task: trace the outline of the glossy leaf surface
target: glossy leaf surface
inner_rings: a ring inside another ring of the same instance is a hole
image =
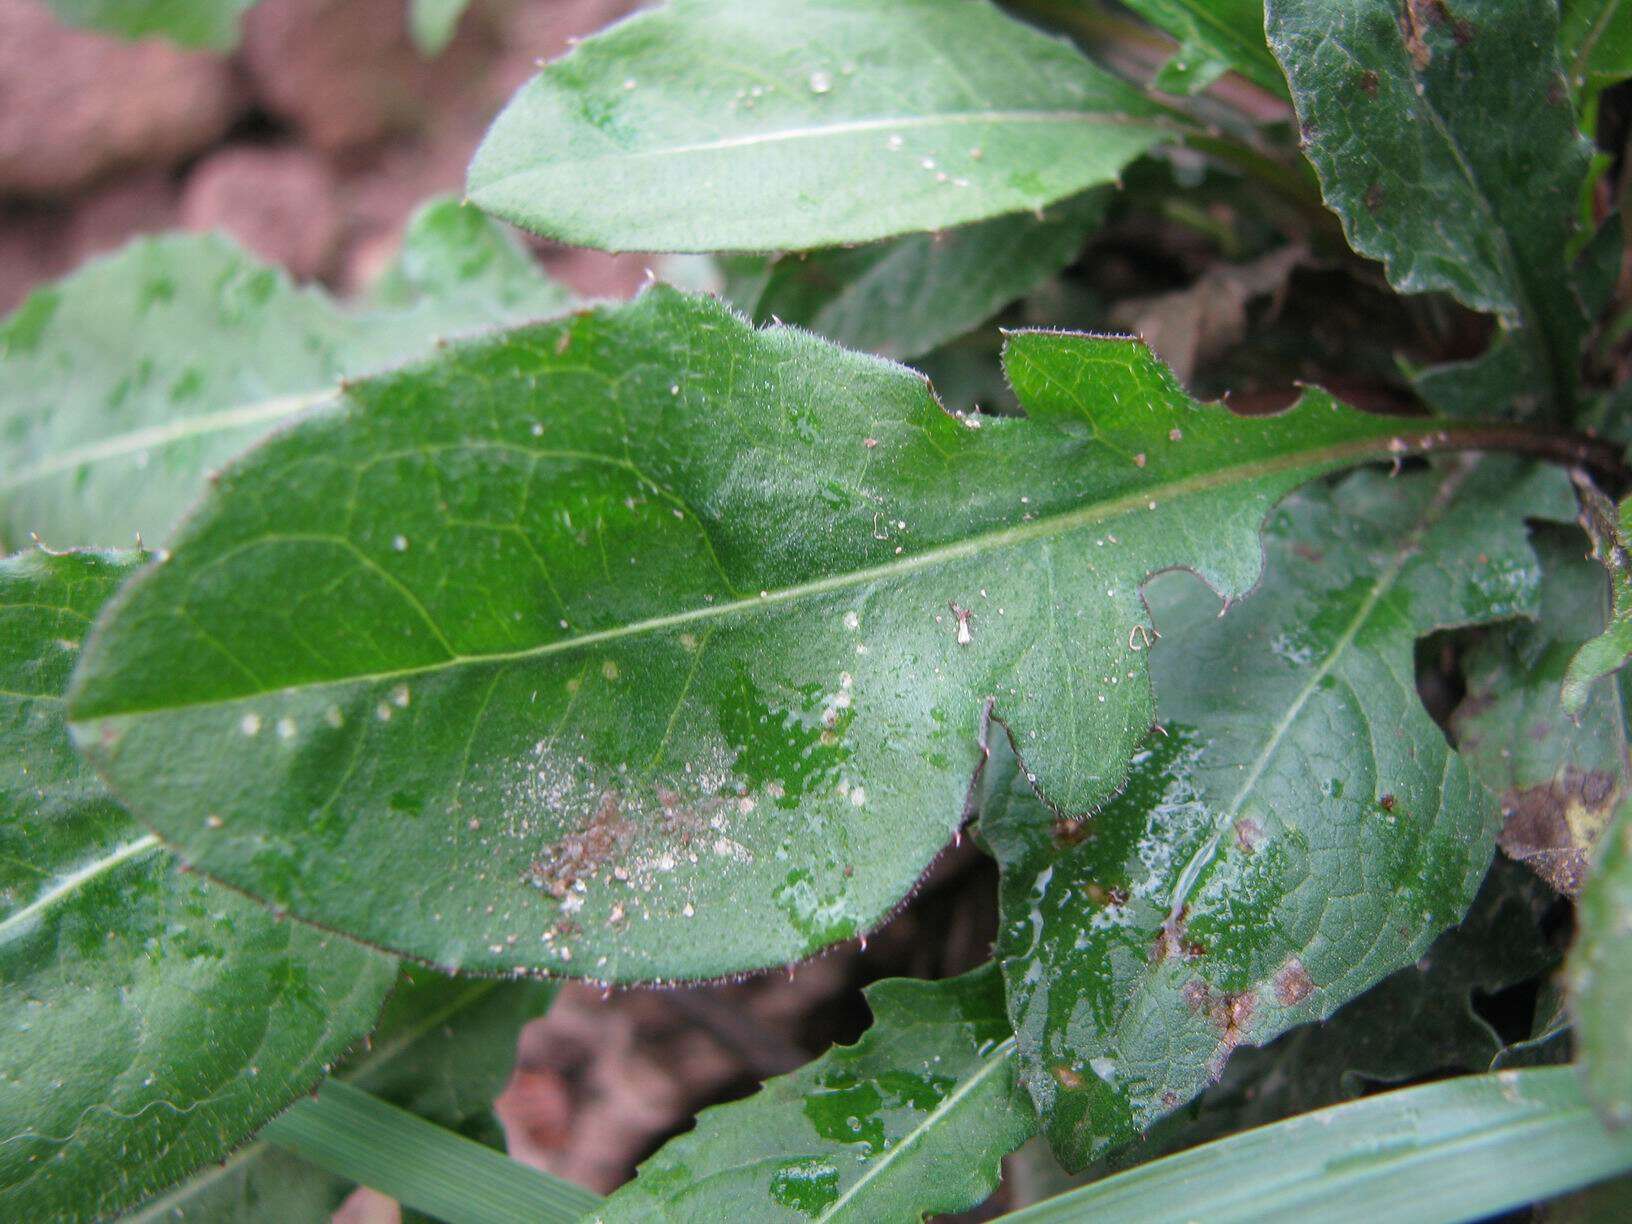
[[[66,23],[132,39],[159,36],[185,46],[225,51],[234,48],[239,42],[241,16],[258,0],[47,0],[52,11]]]
[[[836,249],[776,257],[740,256],[727,262],[726,296],[758,322],[774,320],[805,326],[841,344],[898,359],[915,357],[972,329],[1071,263],[1104,214],[1106,194],[1097,192],[1056,205],[1039,218],[1028,213],[1001,217],[933,235],[909,235],[852,249]]]
[[[1585,317],[1568,281],[1566,254],[1589,150],[1577,131],[1555,48],[1559,14],[1555,0],[1412,0],[1403,7],[1394,0],[1268,0],[1269,41],[1290,82],[1307,154],[1354,250],[1383,262],[1391,283],[1403,292],[1445,291],[1474,308],[1496,313],[1523,363],[1524,381],[1504,388],[1519,409],[1571,412]]]
[[[297,287],[222,237],[177,235],[140,240],[34,293],[0,326],[0,545],[23,547],[34,533],[53,546],[128,545],[138,532],[148,544],[161,543],[204,488],[205,476],[276,426],[328,397],[341,378],[388,367],[429,350],[436,338],[558,313],[569,302],[565,291],[542,276],[511,238],[474,211],[445,201],[422,209],[410,227],[401,252],[364,310],[347,311],[320,290]]]
[[[34,551],[0,562],[0,973],[0,1214],[9,1219],[92,1219],[125,1209],[229,1151],[303,1090],[371,1027],[395,972],[395,960],[302,924],[281,920],[235,893],[179,872],[154,838],[122,811],[68,745],[61,695],[72,663],[100,605],[134,566],[129,556]]]
[[[983,1201],[998,1185],[1002,1158],[1035,1132],[1035,1115],[1014,1081],[1013,1040],[1004,1011],[1002,983],[994,965],[940,983],[892,978],[868,989],[875,1022],[854,1046],[836,1048],[798,1071],[770,1080],[751,1098],[702,1111],[695,1129],[669,1142],[591,1217],[598,1222],[735,1218],[762,1221],[854,1221],[869,1224],[914,1224],[928,1214],[968,1210]]]
[[[1584,641],[1603,625],[1608,603],[1603,569],[1581,554],[1582,538],[1574,529],[1552,528],[1537,539],[1545,574],[1539,621],[1535,624],[1517,623],[1496,630],[1472,647],[1465,663],[1467,694],[1454,716],[1453,729],[1468,768],[1500,799],[1504,823],[1499,843],[1507,856],[1527,864],[1562,893],[1576,895],[1585,879],[1596,844],[1620,802],[1632,792],[1632,770],[1628,761],[1627,696],[1625,674],[1601,678],[1586,685],[1573,715],[1561,707],[1560,696],[1566,668]]]
[[[986,0],[759,0],[673,0],[585,41],[522,88],[491,128],[470,168],[468,194],[480,207],[534,231],[579,245],[635,250],[753,250],[808,249],[951,226],[1043,207],[1095,185],[1113,182],[1127,163],[1171,135],[1171,122],[1133,87],[1092,65],[1069,45],[1010,18]]]
[[[491,1106],[511,1073],[520,1026],[546,1011],[555,988],[546,983],[450,978],[422,966],[405,965],[366,1047],[335,1070],[333,1077],[445,1127],[489,1141],[501,1139]],[[264,1136],[145,1207],[135,1219],[153,1224],[163,1221],[230,1221],[234,1224],[326,1224],[353,1187],[353,1182],[308,1164]]]
[[[1578,1036],[1578,1055],[1586,1090],[1607,1121],[1622,1128],[1632,1121],[1632,958],[1632,801],[1624,799],[1604,840],[1601,854],[1580,899],[1578,937],[1566,969]]]
[[[1127,6],[1178,38],[1181,47],[1154,81],[1157,88],[1180,92],[1195,92],[1228,70],[1236,70],[1261,87],[1284,96],[1287,84],[1265,41],[1264,0],[1127,0]]]
[[[1220,620],[1213,596],[1181,578],[1150,588],[1162,639],[1151,663],[1164,728],[1138,759],[1128,788],[1087,822],[1057,822],[1011,779],[998,785],[981,825],[1003,868],[999,945],[1025,1080],[1058,1156],[1075,1168],[1128,1138],[1217,1079],[1236,1046],[1261,1044],[1293,1025],[1323,1017],[1425,952],[1436,934],[1462,918],[1490,861],[1496,830],[1495,804],[1470,776],[1421,705],[1414,686],[1414,640],[1435,629],[1531,612],[1540,575],[1523,517],[1568,502],[1567,485],[1557,471],[1488,460],[1405,477],[1359,472],[1334,492],[1310,489],[1275,513],[1266,532],[1268,567],[1259,591]]]
[[[1456,439],[1433,422],[1356,414],[1315,390],[1285,416],[1248,419],[1190,401],[1139,343],[1047,332],[1011,336],[1006,369],[1032,419],[958,419],[941,410],[920,375],[789,329],[753,330],[719,303],[658,287],[633,303],[451,349],[438,361],[353,385],[342,402],[274,439],[225,476],[165,561],[130,586],[79,670],[76,734],[120,795],[182,845],[190,861],[288,911],[449,967],[542,968],[613,980],[711,976],[783,962],[865,931],[889,912],[960,824],[989,716],[1009,725],[1040,790],[1064,810],[1082,812],[1115,790],[1151,720],[1138,587],[1155,570],[1186,564],[1231,598],[1251,588],[1261,563],[1257,527],[1271,503],[1296,483],[1337,466]]]

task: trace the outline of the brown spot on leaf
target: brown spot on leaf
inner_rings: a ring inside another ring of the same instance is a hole
[[[1294,957],[1286,963],[1276,975],[1273,983],[1277,1001],[1284,1007],[1296,1006],[1314,991],[1314,983],[1301,961]]]
[[[622,817],[618,793],[609,791],[604,794],[591,821],[582,830],[568,834],[546,848],[542,857],[531,864],[526,876],[526,881],[558,898],[565,898],[579,880],[594,874],[626,850],[633,836],[633,829]]]
[[[1385,192],[1380,183],[1374,181],[1367,189],[1363,198],[1363,202],[1368,211],[1375,213],[1380,210],[1385,200]]]
[[[1562,894],[1573,896],[1580,891],[1594,849],[1620,797],[1622,787],[1617,776],[1609,772],[1567,766],[1549,783],[1531,787],[1510,789],[1502,795],[1503,827],[1497,842],[1508,857],[1527,865]]]
[[[1262,827],[1257,820],[1251,817],[1241,817],[1234,823],[1234,830],[1237,843],[1243,852],[1251,854],[1263,843],[1265,835]]]
[[[1379,90],[1380,80],[1376,71],[1367,68],[1360,76],[1360,88],[1368,98],[1377,98]]]
[[[1053,1076],[1061,1086],[1069,1090],[1079,1090],[1083,1085],[1082,1077],[1067,1066],[1061,1065],[1053,1068],[1052,1072]]]
[[[1170,956],[1183,950],[1185,930],[1190,906],[1184,905],[1176,912],[1168,915],[1158,932],[1151,953],[1151,962],[1158,963],[1164,961]]]
[[[1395,796],[1391,793],[1386,793],[1379,797],[1379,803],[1383,810],[1387,812],[1393,812],[1395,808],[1396,804]]]

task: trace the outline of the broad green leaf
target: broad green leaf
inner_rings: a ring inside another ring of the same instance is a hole
[[[1236,70],[1259,86],[1284,97],[1286,82],[1266,44],[1263,0],[1126,0],[1127,6],[1178,38],[1181,47],[1154,81],[1158,88],[1179,92],[1196,92],[1230,69]]]
[[[1565,710],[1574,714],[1586,703],[1592,682],[1621,668],[1632,653],[1632,557],[1628,556],[1627,543],[1632,537],[1632,498],[1626,499],[1618,507],[1583,477],[1578,482],[1582,510],[1581,521],[1593,543],[1593,554],[1608,573],[1611,603],[1603,633],[1582,645],[1570,662],[1562,686],[1562,699]]]
[[[439,336],[556,314],[569,302],[566,293],[541,275],[518,245],[473,210],[445,201],[422,209],[409,228],[401,254],[366,309],[348,312],[319,290],[294,288],[280,270],[258,263],[223,237],[174,235],[138,241],[34,293],[0,327],[0,545],[23,546],[33,533],[54,545],[128,544],[138,532],[150,544],[162,542],[205,486],[205,475],[275,427],[332,395],[339,379],[389,367],[428,350]]]
[[[1578,936],[1566,968],[1578,1038],[1578,1055],[1588,1093],[1609,1122],[1620,1127],[1632,1121],[1632,957],[1632,800],[1623,799],[1603,840],[1600,856],[1578,902]]]
[[[695,1220],[908,1222],[914,1224],[929,1214],[969,1210],[985,1200],[998,1185],[1002,1159],[1035,1131],[1035,1115],[1014,1081],[1013,1039],[1004,1010],[1002,982],[993,965],[939,983],[893,978],[868,989],[874,1024],[854,1046],[839,1047],[790,1074],[770,1080],[752,1098],[703,1110],[693,1130],[671,1141],[641,1166],[636,1178],[608,1199],[591,1218],[597,1222]]]
[[[832,249],[804,255],[740,256],[727,262],[726,296],[757,321],[775,320],[805,326],[843,345],[899,359],[918,356],[974,328],[1072,262],[1104,214],[1106,194],[1093,192],[1056,206],[1041,216],[1026,214],[1001,217],[934,235],[909,235],[852,249]]]
[[[1452,1224],[1491,1217],[1632,1169],[1632,1136],[1608,1132],[1592,1115],[1570,1068],[1496,1072],[1407,1088],[1290,1119],[1156,1161],[1000,1218],[1011,1224],[1050,1224],[1091,1220],[1098,1224],[1142,1224],[1154,1220],[1203,1218],[1212,1224],[1318,1220],[1325,1224],[1362,1224],[1379,1219],[1417,1224]]]
[[[1572,235],[1578,187],[1587,168],[1588,148],[1576,127],[1555,48],[1558,20],[1556,0],[1412,0],[1403,7],[1394,0],[1267,0],[1267,25],[1271,46],[1288,77],[1308,156],[1354,250],[1383,262],[1391,283],[1402,292],[1446,291],[1471,307],[1497,314],[1503,329],[1498,342],[1515,346],[1525,378],[1502,389],[1520,407],[1531,398],[1556,415],[1571,413],[1585,317],[1569,283],[1566,253]]]
[[[1588,106],[1603,89],[1632,76],[1632,9],[1625,0],[1562,0],[1559,47],[1568,81],[1584,107]]]
[[[1534,979],[1562,961],[1562,941],[1542,929],[1557,898],[1531,871],[1498,858],[1462,924],[1440,936],[1418,962],[1402,968],[1321,1023],[1296,1026],[1266,1047],[1237,1049],[1219,1082],[1156,1124],[1138,1143],[1116,1151],[1095,1167],[1112,1170],[1123,1168],[1254,1126],[1263,1125],[1416,1079],[1493,1070],[1517,1055],[1474,1004]],[[1525,1047],[1546,1036],[1549,1026],[1541,1023]]]
[[[335,1070],[333,1077],[436,1123],[502,1147],[490,1107],[511,1073],[519,1028],[546,1010],[555,988],[545,983],[450,978],[420,966],[405,965],[367,1046]],[[146,1222],[198,1220],[254,1224],[325,1224],[352,1188],[352,1181],[310,1166],[263,1137],[145,1207],[134,1219]]]
[[[160,36],[185,46],[224,51],[233,49],[239,43],[241,15],[258,0],[47,0],[52,11],[66,23],[132,39]]]
[[[1526,863],[1561,892],[1575,896],[1585,879],[1594,847],[1618,804],[1632,792],[1629,780],[1626,676],[1603,677],[1585,685],[1573,716],[1560,707],[1560,694],[1567,667],[1583,642],[1603,626],[1607,603],[1603,569],[1581,554],[1581,536],[1572,529],[1552,528],[1536,539],[1545,575],[1538,623],[1501,626],[1472,647],[1465,662],[1467,692],[1452,721],[1460,752],[1475,776],[1500,798],[1504,822],[1499,844],[1510,857]]]
[[[207,1163],[221,1159],[299,1093],[371,1027],[395,972],[395,960],[302,924],[281,920],[237,894],[177,871],[157,841],[122,811],[68,746],[61,694],[92,617],[135,562],[129,555],[32,552],[0,563],[0,999],[0,1217],[22,1220],[89,1220],[128,1208]]]
[[[755,330],[717,301],[657,287],[630,304],[451,348],[433,362],[353,384],[341,401],[272,439],[224,476],[163,561],[129,586],[80,667],[75,734],[124,799],[206,870],[287,911],[449,968],[552,970],[611,980],[715,976],[787,961],[865,931],[889,913],[961,823],[990,717],[1006,723],[1042,793],[1065,811],[1084,811],[1115,791],[1151,721],[1139,585],[1159,569],[1188,565],[1231,600],[1251,588],[1261,564],[1257,527],[1274,499],[1312,475],[1371,458],[1457,442],[1437,421],[1360,415],[1314,390],[1284,416],[1249,419],[1191,400],[1138,342],[1034,331],[1009,337],[1006,371],[1032,418],[953,418],[917,373],[786,328]]]
[[[580,245],[641,250],[802,250],[940,228],[1046,206],[1118,176],[1123,167],[1176,131],[1166,113],[1130,85],[1092,65],[1071,46],[1012,19],[986,0],[673,0],[583,42],[524,86],[493,125],[470,167],[468,191],[479,207],[534,231]]]
[[[409,0],[409,29],[416,47],[426,56],[435,56],[445,49],[452,39],[461,18],[470,0]]]
[[[1448,746],[1415,695],[1414,640],[1434,629],[1525,614],[1533,610],[1540,573],[1527,541],[1523,518],[1568,501],[1568,484],[1557,471],[1488,460],[1405,477],[1359,472],[1334,491],[1310,489],[1271,517],[1264,582],[1248,601],[1219,620],[1216,598],[1186,579],[1151,585],[1162,642],[1151,661],[1163,734],[1138,757],[1128,788],[1087,821],[1060,821],[1023,788],[1000,776],[980,825],[1002,868],[999,945],[1023,1074],[1057,1155],[1073,1169],[1126,1140],[1218,1078],[1237,1045],[1260,1045],[1293,1025],[1322,1018],[1425,952],[1437,934],[1463,917],[1489,864],[1496,831],[1496,807]]]

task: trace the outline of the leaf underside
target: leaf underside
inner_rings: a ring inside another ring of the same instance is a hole
[[[1523,516],[1568,505],[1568,486],[1558,472],[1487,460],[1399,478],[1360,472],[1334,491],[1307,489],[1275,513],[1265,534],[1269,560],[1261,589],[1220,621],[1213,597],[1181,578],[1149,588],[1163,638],[1151,661],[1165,735],[1152,738],[1125,791],[1087,822],[1056,822],[1027,790],[999,777],[981,826],[1003,869],[999,945],[1025,1080],[1061,1161],[1076,1168],[1136,1134],[1217,1078],[1236,1046],[1262,1044],[1293,1025],[1321,1018],[1422,954],[1437,933],[1462,918],[1489,863],[1496,832],[1496,810],[1421,706],[1414,687],[1414,639],[1434,629],[1531,613],[1540,573],[1526,536]]]
[[[98,607],[136,566],[129,554],[47,554],[35,551],[0,562],[0,722],[7,728],[7,750],[0,758],[0,1137],[0,1214],[9,1219],[96,1219],[125,1209],[232,1149],[302,1091],[371,1026],[396,970],[394,960],[296,922],[281,921],[246,898],[178,870],[152,837],[118,807],[68,745],[61,695],[74,659]]]

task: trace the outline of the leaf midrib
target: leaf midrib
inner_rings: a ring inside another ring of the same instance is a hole
[[[28,904],[0,921],[0,944],[4,943],[57,903],[77,892],[87,883],[125,863],[161,846],[158,836],[150,833],[118,846],[94,860],[57,879],[53,885]]]
[[[473,665],[501,664],[548,657],[622,639],[731,616],[754,608],[774,606],[905,575],[989,551],[995,551],[1066,533],[1172,498],[1190,496],[1254,479],[1308,468],[1313,477],[1321,469],[1350,465],[1373,459],[1477,446],[1484,432],[1475,424],[1413,418],[1409,428],[1220,468],[1150,486],[1105,501],[978,534],[915,554],[726,602],[713,603],[515,650],[476,655],[452,655],[434,662],[401,668],[275,685],[216,698],[153,705],[70,711],[70,725],[78,727],[97,719],[122,718],[227,705],[267,694],[318,690],[338,685],[383,683]]]

